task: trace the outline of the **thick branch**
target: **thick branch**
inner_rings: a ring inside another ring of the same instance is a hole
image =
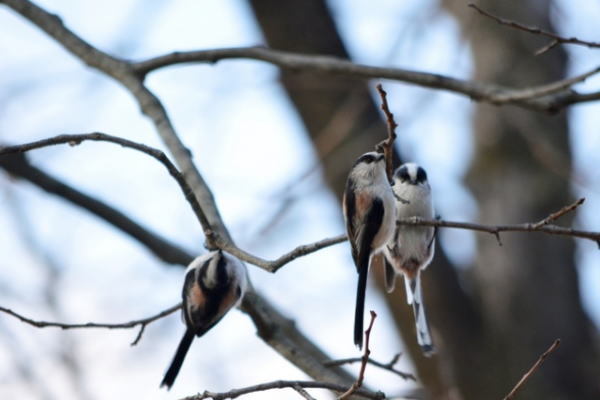
[[[305,55],[260,47],[242,47],[240,48],[231,48],[171,53],[132,64],[133,70],[142,75],[163,67],[184,63],[212,63],[227,59],[252,59],[267,62],[282,68],[297,71],[305,71],[363,78],[396,80],[434,89],[439,89],[465,95],[474,100],[496,104],[512,104],[539,111],[554,112],[570,104],[595,100],[593,96],[583,95],[567,89],[590,76],[600,72],[600,67],[575,77],[543,85],[524,88],[512,88],[490,83],[468,81],[441,75],[397,68],[391,68],[363,65],[336,57],[317,55]]]

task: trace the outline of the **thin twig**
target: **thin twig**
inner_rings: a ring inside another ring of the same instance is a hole
[[[317,400],[309,394],[306,390],[299,385],[294,385],[293,388],[297,392],[304,398],[307,400]]]
[[[536,223],[511,224],[507,225],[485,225],[474,223],[457,222],[442,220],[428,220],[417,217],[412,217],[396,221],[398,225],[413,226],[426,226],[452,228],[464,229],[489,233],[495,235],[498,240],[500,232],[539,232],[554,235],[574,237],[592,240],[600,246],[600,232],[575,230],[576,229],[560,227],[555,225],[542,225],[536,228]]]
[[[369,358],[371,352],[369,347],[370,343],[370,334],[377,314],[372,310],[370,311],[371,319],[369,326],[365,332],[365,347],[364,352],[361,363],[359,374],[357,379],[347,391],[337,398],[339,400],[343,400],[348,398],[358,390],[362,387],[363,382],[366,368]]]
[[[552,352],[556,350],[560,344],[560,339],[556,339],[553,343],[539,358],[532,367],[528,370],[514,387],[504,399],[505,400],[512,400],[516,394],[527,381],[536,370],[540,368],[541,365],[545,360]]]
[[[87,65],[114,79],[125,87],[136,100],[142,113],[151,120],[155,128],[196,197],[208,222],[202,226],[206,236],[206,247],[214,248],[216,242],[233,242],[220,214],[212,192],[193,162],[191,153],[179,137],[161,100],[144,85],[144,75],[135,69],[133,63],[112,56],[99,50],[67,28],[60,18],[50,13],[28,0],[0,0],[0,4],[5,4],[38,27],[81,61]],[[259,331],[259,336],[271,347],[314,379],[349,384],[352,380],[351,376],[341,369],[334,370],[321,366],[320,360],[327,358],[323,351],[293,326],[270,330],[267,337],[262,335],[265,324],[276,325],[284,324],[286,320],[268,301],[257,294],[253,296],[245,296],[244,309],[252,318]]]
[[[295,389],[296,387],[305,388],[327,389],[337,392],[342,392],[347,389],[342,385],[325,382],[311,381],[294,381],[279,380],[265,383],[219,393],[206,391],[200,394],[183,398],[182,400],[196,400],[211,399],[216,400],[233,399],[246,394],[268,390],[290,388]],[[373,392],[362,389],[359,389],[354,394],[368,399],[379,400],[385,399],[385,395],[381,392]]]
[[[40,169],[31,164],[25,154],[15,154],[10,156],[0,157],[0,166],[13,177],[22,179],[31,183],[41,189],[85,210],[126,234],[131,238],[137,241],[150,252],[165,263],[177,265],[188,265],[194,258],[192,254],[161,236],[157,233],[150,230],[123,212],[96,198],[83,192]]]
[[[400,352],[393,357],[391,361],[387,363],[383,363],[370,358],[367,361],[368,363],[387,371],[395,374],[406,380],[411,380],[416,381],[416,377],[410,373],[403,372],[394,368],[394,366],[398,361],[401,355]],[[338,366],[346,364],[350,364],[364,361],[363,360],[363,357],[352,357],[354,358],[349,358],[334,360],[325,361],[322,365],[329,366]]]
[[[166,155],[162,151],[143,144],[131,141],[127,139],[97,132],[85,134],[65,134],[24,144],[9,146],[0,146],[0,156],[7,154],[23,153],[32,150],[55,145],[64,144],[68,144],[72,146],[78,145],[84,141],[100,141],[113,143],[142,152],[156,159],[166,168],[169,173],[177,182],[184,196],[192,208],[202,227],[206,228],[210,226],[208,220],[201,207],[191,188],[184,177]],[[211,235],[210,231],[205,231],[205,235]]]
[[[63,144],[77,145],[86,140],[99,141],[114,143],[143,152],[160,161],[176,180],[189,204],[203,226],[209,226],[201,207],[186,181],[174,165],[163,152],[157,149],[122,138],[102,133],[90,133],[88,134],[60,135],[43,140],[12,146],[0,146],[0,156],[6,154],[21,153],[31,150],[54,145]],[[600,232],[583,231],[560,227],[548,223],[573,210],[583,203],[583,198],[573,204],[565,207],[559,211],[536,223],[491,226],[472,223],[457,222],[441,220],[426,220],[415,217],[397,222],[403,225],[416,225],[467,229],[494,234],[499,241],[499,232],[514,231],[541,232],[550,234],[576,237],[589,239],[595,241],[600,247]],[[227,240],[216,241],[216,246],[247,262],[260,267],[270,272],[277,272],[280,268],[299,257],[313,253],[322,249],[345,241],[347,236],[342,234],[331,238],[327,238],[313,243],[299,246],[287,253],[272,261],[266,260],[246,252]],[[204,232],[210,236],[212,232]]]
[[[562,216],[574,210],[585,202],[585,198],[581,198],[573,203],[564,207],[560,210],[556,212],[551,214],[547,217],[537,223],[533,224],[533,228],[536,229],[540,228],[542,226],[547,225],[556,220]]]
[[[547,37],[553,40],[551,43],[540,50],[535,54],[541,54],[556,46],[559,43],[582,45],[592,48],[600,48],[600,42],[596,42],[581,40],[575,37],[571,37],[569,38],[558,35],[552,32],[547,31],[535,26],[529,26],[510,20],[496,16],[487,11],[483,10],[473,3],[469,3],[468,7],[472,8],[484,16],[490,18],[500,24],[530,33]]]
[[[16,318],[25,323],[38,328],[45,328],[50,327],[59,328],[64,330],[69,329],[96,328],[115,329],[130,329],[140,325],[140,331],[133,342],[131,344],[132,346],[137,344],[141,338],[143,331],[147,325],[155,321],[171,314],[181,308],[181,302],[164,310],[156,314],[146,318],[120,323],[101,323],[91,322],[74,324],[70,324],[58,322],[39,321],[31,319],[13,311],[10,309],[0,306],[0,311]]]
[[[337,236],[320,240],[312,243],[298,246],[289,252],[284,254],[276,259],[271,261],[255,256],[239,248],[231,243],[216,243],[222,250],[226,251],[244,261],[264,269],[269,272],[276,273],[281,267],[298,258],[315,252],[330,246],[341,243],[347,240],[345,233]]]
[[[376,87],[381,99],[381,110],[385,113],[388,130],[388,138],[376,145],[377,151],[384,153],[386,164],[386,171],[388,178],[389,183],[393,183],[393,164],[394,142],[397,137],[394,129],[398,126],[394,119],[393,113],[389,109],[387,98],[387,93],[379,83]]]

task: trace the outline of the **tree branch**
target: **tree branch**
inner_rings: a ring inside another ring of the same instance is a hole
[[[214,197],[191,159],[191,154],[179,138],[160,100],[149,90],[143,85],[143,76],[139,75],[132,67],[131,63],[111,56],[95,48],[65,27],[57,16],[49,13],[28,0],[0,0],[44,31],[74,55],[89,66],[98,70],[113,78],[129,90],[137,101],[143,114],[151,119],[160,137],[172,155],[202,208],[209,225],[203,225],[204,231],[209,233],[207,237],[207,244],[208,248],[214,248],[212,241],[215,237],[222,237],[227,240],[231,240],[229,234],[223,223],[222,219],[214,201]]]
[[[16,318],[25,323],[38,328],[45,328],[49,327],[60,328],[64,330],[69,329],[95,328],[116,329],[129,329],[134,328],[139,325],[140,329],[139,333],[131,344],[132,346],[137,344],[140,340],[146,326],[151,323],[159,319],[169,315],[181,308],[181,303],[170,307],[154,315],[146,318],[120,323],[103,323],[89,322],[85,323],[71,324],[56,322],[39,321],[31,319],[15,312],[10,309],[0,306],[0,311]]]
[[[381,99],[381,110],[385,113],[388,130],[388,138],[376,145],[377,152],[381,152],[385,155],[387,177],[390,184],[393,182],[393,162],[394,142],[397,137],[395,129],[398,126],[394,119],[394,117],[389,108],[387,100],[387,94],[380,83],[376,87]]]
[[[183,249],[157,234],[152,232],[123,213],[59,180],[30,164],[24,154],[14,154],[0,157],[0,168],[4,169],[10,174],[28,181],[42,189],[88,211],[136,240],[162,261],[169,264],[188,265],[194,257]]]
[[[365,336],[365,346],[364,353],[362,358],[360,370],[357,379],[348,390],[338,397],[338,400],[344,400],[348,398],[358,390],[362,387],[366,369],[371,351],[369,347],[370,343],[370,336],[373,325],[377,315],[372,309],[370,312],[371,318],[370,323],[364,334]]]
[[[600,42],[596,42],[581,40],[575,37],[567,38],[545,30],[535,26],[529,26],[510,20],[496,16],[480,8],[475,3],[469,3],[468,7],[472,8],[482,15],[491,19],[502,25],[508,26],[515,29],[550,38],[552,40],[549,45],[545,46],[536,52],[537,56],[549,50],[559,44],[573,44],[586,46],[590,48],[600,48]]]
[[[165,154],[160,150],[122,138],[102,133],[95,132],[87,134],[65,134],[24,144],[12,146],[4,146],[0,145],[0,156],[8,154],[20,153],[53,145],[66,144],[73,146],[79,145],[82,141],[100,141],[113,143],[142,152],[152,157],[161,163],[178,184],[184,196],[190,205],[202,227],[209,227],[209,222],[192,190],[183,176]],[[210,234],[210,232],[205,233]]]
[[[512,400],[516,394],[521,388],[528,380],[537,369],[539,369],[541,365],[550,354],[557,349],[560,344],[560,339],[556,339],[553,343],[539,358],[535,363],[523,376],[511,391],[503,400]]]
[[[485,225],[474,223],[457,222],[441,220],[428,220],[416,217],[409,218],[397,221],[398,225],[413,226],[426,226],[464,229],[489,233],[495,235],[500,244],[500,232],[539,232],[554,235],[574,237],[588,239],[596,242],[600,248],[600,232],[586,231],[577,230],[570,228],[565,228],[554,225],[537,225],[540,223],[529,223],[501,225]]]
[[[253,291],[245,295],[241,310],[249,315],[257,328],[258,334],[266,343],[314,379],[351,384],[353,377],[341,368],[333,370],[322,365],[322,360],[330,358],[302,334],[291,321],[282,315],[265,299]],[[77,191],[71,187],[45,174],[40,178],[41,171],[30,166],[22,154],[17,154],[18,160],[11,160],[15,155],[0,158],[0,166],[10,171],[18,171],[18,175],[51,192],[70,201],[103,219],[138,240],[162,260],[187,266],[194,259],[191,255],[171,244],[164,239],[148,231],[139,224],[129,218],[124,225],[120,218],[124,214],[101,202]],[[338,240],[343,241],[345,236],[321,241],[311,245],[300,246],[294,251],[281,257],[278,262],[280,266],[300,256],[324,247]],[[20,146],[12,146],[15,152]]]
[[[227,59],[252,59],[266,62],[284,69],[322,73],[371,79],[387,79],[409,83],[428,88],[444,90],[467,96],[473,100],[491,103],[497,105],[512,104],[537,111],[555,112],[568,105],[596,99],[566,89],[590,76],[600,72],[600,67],[575,77],[543,85],[524,88],[512,88],[490,83],[468,81],[442,75],[397,68],[389,68],[358,64],[337,57],[318,55],[306,55],[260,47],[240,47],[183,52],[175,52],[133,63],[132,67],[138,74],[143,75],[160,68],[185,63],[212,63]]]
[[[215,400],[232,399],[251,393],[275,389],[279,389],[290,388],[295,389],[296,387],[305,388],[311,388],[326,389],[337,392],[343,392],[346,388],[342,385],[325,382],[305,381],[294,381],[279,380],[238,389],[234,389],[227,392],[218,393],[206,391],[200,394],[183,398],[182,400],[196,400],[211,399]],[[361,389],[353,394],[364,398],[376,400],[381,400],[385,399],[385,395],[381,392],[373,392]]]
[[[406,380],[411,380],[416,381],[416,377],[412,374],[401,371],[394,368],[394,366],[398,361],[401,355],[400,353],[394,356],[391,361],[387,363],[383,363],[370,358],[367,361],[368,363],[397,375]],[[325,361],[322,365],[329,366],[338,366],[346,364],[350,364],[363,361],[363,357],[355,357],[353,358],[348,358],[335,360]]]
[[[275,273],[282,267],[292,261],[302,256],[310,254],[327,247],[344,242],[348,239],[345,234],[342,234],[337,236],[320,240],[312,243],[298,246],[291,251],[271,261],[257,257],[239,248],[231,243],[225,243],[219,247],[240,259],[254,265],[262,268],[269,272]]]

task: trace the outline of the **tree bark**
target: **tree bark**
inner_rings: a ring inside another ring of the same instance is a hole
[[[406,306],[403,287],[385,298],[416,366],[419,377],[433,398],[454,398],[474,399],[504,396],[510,390],[541,353],[559,336],[563,339],[562,346],[519,394],[524,398],[600,398],[599,387],[594,371],[598,371],[598,352],[592,341],[592,327],[581,307],[573,256],[573,243],[562,238],[512,234],[503,236],[503,248],[488,237],[480,237],[476,266],[460,279],[440,249],[424,277],[426,303],[440,353],[432,359],[425,359],[416,345],[411,310]],[[566,115],[551,117],[513,108],[482,105],[477,108],[474,124],[476,153],[468,182],[479,202],[481,222],[520,222],[540,219],[569,203],[570,154],[568,148]],[[349,167],[358,155],[370,149],[385,136],[383,122],[366,84],[356,80],[282,71],[281,81],[304,123],[323,162],[323,173],[332,191],[340,198]],[[471,39],[476,69],[475,79],[519,86],[546,82],[565,76],[565,55],[559,48],[540,58],[533,57],[533,51],[547,43],[521,32],[515,32],[475,15],[463,2],[447,1],[446,5],[465,28],[478,29]],[[326,4],[323,0],[283,3],[273,0],[249,0],[268,43],[272,48],[307,53],[348,57]],[[510,16],[551,29],[548,18],[548,5],[530,1],[505,3],[488,1],[481,6],[501,5]],[[373,268],[381,288],[381,268]]]
[[[464,398],[483,398],[485,394],[507,392],[543,351],[557,338],[562,338],[561,346],[527,384],[518,397],[525,399],[600,399],[598,375],[600,364],[598,349],[592,338],[593,327],[581,307],[573,241],[532,234],[502,236],[503,247],[486,237],[479,237],[476,263],[471,276],[482,310],[484,324],[483,337],[475,348],[469,344],[466,350],[480,355],[479,364],[466,367],[455,364],[455,373]],[[571,164],[566,113],[550,116],[521,109],[477,104],[473,122],[475,152],[467,182],[477,200],[480,222],[527,221],[541,218],[571,202],[570,187]],[[547,44],[546,39],[501,25],[474,12],[462,2],[446,0],[444,4],[460,23],[464,34],[471,45],[475,70],[473,79],[519,86],[550,81],[565,77],[567,56],[560,46],[540,56],[533,56],[536,50]],[[496,15],[554,31],[550,19],[551,2],[485,0],[477,3],[480,7]],[[566,216],[560,222],[568,225],[573,218]]]
[[[326,182],[340,201],[348,172],[355,159],[361,154],[373,149],[374,145],[386,137],[386,126],[366,82],[362,80],[310,74],[283,70],[281,74],[281,82],[304,124],[322,161],[322,167]],[[282,2],[275,0],[249,0],[251,6],[270,48],[312,54],[322,54],[348,58],[348,54],[324,0],[309,0],[298,2]],[[477,340],[478,315],[460,286],[458,276],[442,249],[438,247],[435,258],[424,279],[426,298],[434,329],[440,331],[452,343],[462,343]],[[415,364],[419,378],[435,398],[446,397],[452,386],[440,357],[431,359],[425,358],[417,344],[411,308],[407,305],[403,285],[398,285],[398,290],[385,297],[389,310],[392,314],[409,353]],[[383,290],[382,266],[376,265],[372,268],[379,288]],[[468,364],[470,359],[457,348],[451,358],[458,358]],[[395,153],[395,166],[401,162]],[[352,312],[353,305],[348,304],[348,312]]]

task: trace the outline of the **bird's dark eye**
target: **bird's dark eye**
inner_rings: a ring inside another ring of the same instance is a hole
[[[237,286],[236,289],[236,298],[240,298],[242,294],[242,291],[240,286]]]
[[[374,160],[375,162],[375,157],[373,154],[367,153],[368,154],[363,154],[362,156],[358,158],[355,164],[355,165],[361,163],[366,163],[368,164],[373,162]]]
[[[426,181],[427,179],[427,175],[424,169],[420,167],[418,167],[417,172],[417,181],[418,183],[422,183]]]
[[[403,182],[404,182],[410,179],[408,170],[406,167],[402,167],[397,171],[396,176]]]

